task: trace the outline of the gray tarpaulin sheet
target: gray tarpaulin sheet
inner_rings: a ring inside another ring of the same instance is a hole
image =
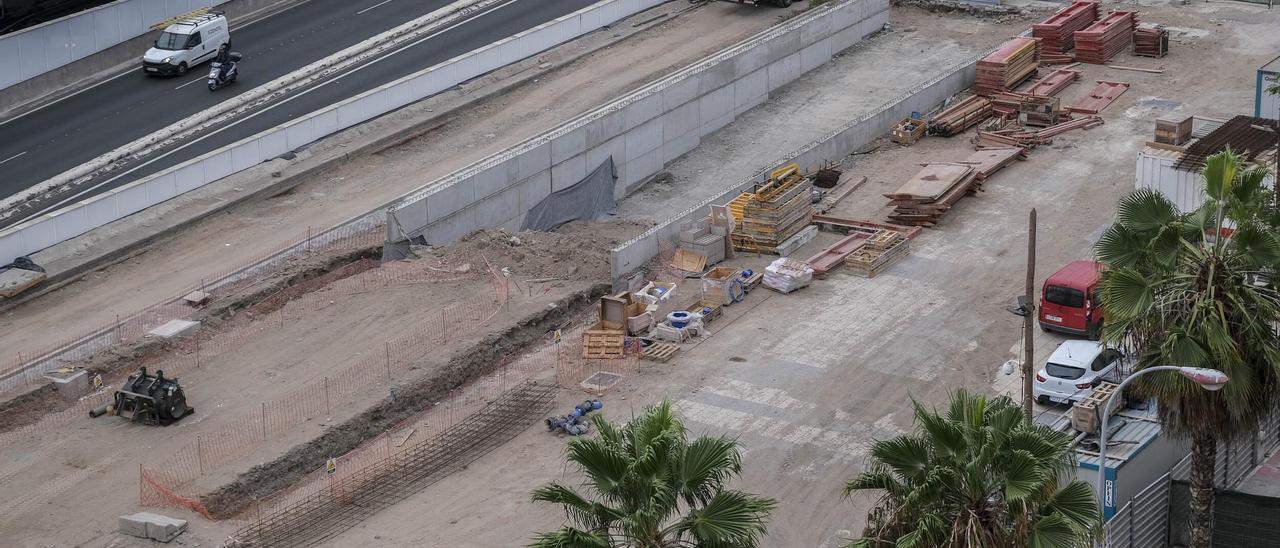
[[[599,220],[612,213],[617,209],[613,194],[617,176],[613,158],[609,157],[587,177],[577,184],[549,195],[529,210],[521,229],[547,231],[574,220]]]

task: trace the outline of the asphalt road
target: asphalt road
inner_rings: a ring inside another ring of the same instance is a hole
[[[212,92],[204,85],[208,64],[192,69],[185,77],[161,78],[145,76],[140,67],[87,91],[0,125],[0,198],[5,198],[102,154],[191,115],[393,27],[445,6],[453,0],[313,0],[243,28],[232,28],[233,49],[244,54],[237,83]],[[78,189],[73,200],[81,200],[182,162],[284,122],[592,4],[597,0],[511,0],[444,32],[307,89],[230,123],[160,158],[149,157],[147,163],[122,176],[117,172]],[[20,223],[28,214],[0,223],[0,227]],[[42,211],[58,204],[41,204]]]

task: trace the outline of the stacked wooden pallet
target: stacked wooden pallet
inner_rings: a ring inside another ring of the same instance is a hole
[[[991,116],[991,102],[987,99],[976,95],[972,95],[953,103],[927,122],[929,134],[947,137],[961,133],[970,127]]]
[[[1074,46],[1074,32],[1088,28],[1098,17],[1098,3],[1089,1],[1077,1],[1043,21],[1032,25],[1032,36],[1041,39],[1041,53],[1043,57],[1046,53],[1060,55],[1072,50]]]
[[[870,237],[864,246],[850,255],[845,260],[845,265],[853,274],[868,278],[873,278],[909,254],[909,240],[901,232],[893,230],[880,230]]]
[[[1137,11],[1114,11],[1087,28],[1075,33],[1076,59],[1082,62],[1094,64],[1104,64],[1109,59],[1122,52],[1130,46],[1137,23]]]
[[[738,224],[732,235],[733,246],[738,250],[760,253],[777,253],[776,248],[808,225],[813,213],[811,198],[812,182],[801,174],[799,167],[795,164],[790,164],[774,171],[767,182],[759,185],[751,192],[745,192],[728,205]]]
[[[625,330],[615,328],[602,322],[583,332],[583,358],[614,359],[625,357]]]
[[[1032,38],[1018,37],[1005,42],[999,49],[976,63],[976,93],[986,96],[1011,89],[1035,72],[1038,66],[1038,41]]]
[[[1134,30],[1133,41],[1135,55],[1160,58],[1167,54],[1168,48],[1169,32],[1162,25],[1154,24],[1141,24]]]
[[[932,163],[924,165],[920,171],[894,193],[885,194],[894,210],[888,217],[893,221],[901,224],[913,226],[934,226],[943,214],[964,196],[981,190],[981,184],[976,178],[976,169],[972,166],[959,163]]]

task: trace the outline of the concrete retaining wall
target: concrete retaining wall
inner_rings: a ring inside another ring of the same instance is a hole
[[[542,52],[616,21],[660,4],[667,0],[604,0],[596,4],[343,101],[116,189],[0,231],[0,264],[6,264],[16,257],[28,255],[242,170],[249,168],[324,137],[443,91],[465,81]]]
[[[151,31],[150,26],[196,9],[218,5],[226,0],[121,0],[16,32],[0,36],[0,90],[53,70]]]
[[[722,205],[741,193],[764,181],[768,172],[786,163],[795,162],[805,169],[812,169],[830,161],[838,161],[887,133],[895,123],[915,112],[927,112],[942,103],[948,98],[972,86],[974,81],[976,63],[985,53],[956,66],[937,77],[919,85],[870,112],[846,124],[840,128],[766,166],[748,178],[727,186],[724,191],[681,213],[611,251],[611,272],[615,284],[659,253],[660,242],[676,243],[683,223],[708,216],[711,205]]]
[[[614,194],[620,198],[700,143],[701,138],[731,123],[738,115],[768,100],[769,94],[829,60],[832,56],[882,28],[888,19],[889,0],[847,0],[818,7],[652,83],[546,133],[459,170],[406,196],[388,211],[388,241],[395,242],[421,237],[431,244],[447,243],[478,229],[495,228],[519,229],[528,210],[553,192],[578,184],[590,171],[612,156],[618,173]]]

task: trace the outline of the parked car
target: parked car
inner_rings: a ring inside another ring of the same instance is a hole
[[[187,70],[216,56],[221,45],[230,45],[228,21],[221,12],[209,12],[182,19],[168,26],[161,34],[152,47],[144,54],[142,65],[144,73],[151,75],[184,75]]]
[[[1082,261],[1071,262],[1046,279],[1042,291],[1039,313],[1039,323],[1043,330],[1085,336],[1091,340],[1097,340],[1100,335],[1105,315],[1098,298],[1097,287],[1106,266],[1093,261]]]
[[[1069,404],[1086,398],[1102,381],[1119,382],[1121,373],[1131,365],[1131,359],[1118,349],[1095,341],[1069,340],[1064,342],[1052,353],[1044,367],[1036,373],[1033,385],[1033,396],[1039,403],[1056,402]]]

